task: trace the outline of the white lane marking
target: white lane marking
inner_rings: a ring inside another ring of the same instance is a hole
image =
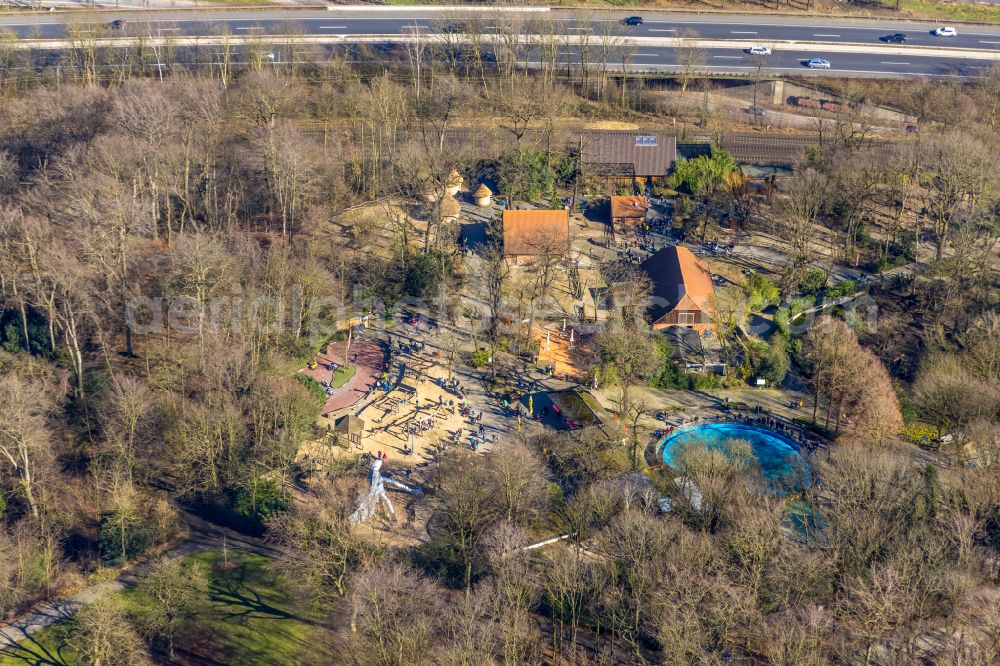
[[[1000,41],[979,40],[979,43],[988,44],[1000,44]]]
[[[650,32],[677,32],[677,30],[675,29],[650,29]]]
[[[348,27],[346,26],[318,26],[319,29],[345,29]]]
[[[755,35],[759,33],[756,31],[731,31],[731,34],[751,34]]]
[[[897,62],[885,61],[881,61],[880,64],[891,65],[911,65],[911,63],[907,62]]]
[[[178,31],[181,29],[179,28],[158,28],[160,27],[154,29],[159,32],[172,31]]]
[[[263,28],[260,26],[251,26],[249,27],[236,27],[237,30],[244,30],[248,31],[253,30],[259,30]]]
[[[841,35],[839,34],[813,34],[814,37],[841,37]]]
[[[637,57],[659,57],[660,54],[650,53],[638,53],[634,55]]]
[[[726,59],[742,59],[742,56],[737,56],[719,55],[715,55],[717,56],[712,56],[713,58]]]

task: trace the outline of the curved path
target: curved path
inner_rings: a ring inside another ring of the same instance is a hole
[[[14,620],[0,627],[0,655],[17,656],[21,650],[18,646],[38,632],[71,616],[81,608],[101,598],[135,585],[160,560],[166,558],[181,558],[204,551],[228,548],[275,558],[280,552],[263,541],[208,522],[191,513],[185,511],[182,515],[188,534],[184,539],[161,554],[140,561],[132,565],[110,581],[93,585],[67,598],[41,602]],[[31,652],[24,656],[35,655]]]

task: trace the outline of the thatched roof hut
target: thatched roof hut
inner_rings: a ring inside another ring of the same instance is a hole
[[[446,196],[441,199],[440,206],[441,221],[450,222],[457,220],[461,212],[461,207],[458,201],[451,196]]]
[[[476,205],[482,207],[489,207],[492,203],[492,192],[485,184],[481,184],[474,193],[474,197]]]
[[[458,193],[464,182],[463,178],[456,169],[452,169],[448,176],[446,183],[446,192],[453,196]]]

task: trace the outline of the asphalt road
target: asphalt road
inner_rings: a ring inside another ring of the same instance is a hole
[[[188,37],[227,34],[236,36],[263,35],[356,36],[434,34],[473,25],[482,35],[498,31],[505,25],[517,26],[519,32],[530,32],[533,22],[554,21],[554,32],[577,37],[588,34],[596,46],[605,34],[666,40],[681,37],[766,44],[775,50],[767,65],[771,73],[805,72],[804,61],[813,56],[831,60],[834,75],[881,76],[974,76],[993,63],[956,54],[911,56],[897,53],[910,47],[987,50],[1000,53],[1000,26],[959,26],[958,37],[944,38],[931,35],[934,24],[924,21],[822,19],[752,15],[693,15],[644,13],[642,26],[623,26],[621,20],[628,12],[584,17],[583,13],[553,12],[431,11],[404,9],[386,11],[356,6],[352,9],[322,10],[237,10],[145,12],[103,12],[97,15],[50,13],[0,16],[0,29],[10,29],[23,38],[60,39],[75,31],[110,37],[149,35]],[[750,56],[734,45],[734,49],[714,48],[707,52],[706,71],[744,73],[757,66]],[[629,62],[639,69],[668,70],[676,66],[676,52],[671,47],[635,47]],[[907,33],[905,46],[893,45],[893,53],[877,53],[881,37],[898,32]],[[864,45],[868,52],[822,52],[823,43],[840,50],[851,44]],[[123,30],[111,30],[106,25],[115,18],[127,21]],[[808,52],[796,47],[796,42],[813,44]]]

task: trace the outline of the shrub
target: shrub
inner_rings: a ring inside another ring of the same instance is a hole
[[[278,483],[270,479],[257,479],[248,486],[239,486],[231,492],[231,511],[237,527],[247,532],[258,534],[263,532],[268,519],[291,508],[291,500],[282,490]]]
[[[790,317],[790,307],[781,307],[774,313],[774,323],[782,335],[789,335]]]
[[[116,566],[120,566],[145,552],[155,542],[152,528],[141,514],[127,514],[117,511],[110,511],[102,514],[98,527],[97,543],[99,556],[103,562]]]
[[[694,390],[721,389],[725,387],[725,381],[722,376],[711,373],[693,373],[688,375],[689,381],[689,389]]]
[[[487,366],[489,364],[490,356],[490,351],[484,348],[481,348],[472,353],[471,360],[473,367],[480,368]]]
[[[667,389],[683,389],[688,387],[688,380],[683,371],[673,361],[674,350],[668,339],[663,335],[659,334],[654,336],[653,340],[660,358],[660,368],[650,377],[650,385],[656,388]]]
[[[833,299],[849,295],[855,293],[857,286],[856,282],[850,278],[836,285],[827,288],[824,295],[828,298]]]
[[[436,293],[438,287],[445,276],[450,263],[446,261],[437,253],[418,254],[411,258],[406,273],[404,281],[404,291],[408,296],[419,298]]]
[[[703,156],[678,162],[668,182],[676,189],[698,196],[703,196],[711,193],[718,189],[738,168],[731,154],[720,148],[712,146],[711,156]]]
[[[313,398],[317,401],[319,405],[324,404],[327,398],[324,387],[313,378],[303,373],[296,373],[294,376],[295,380],[305,387]]]
[[[937,437],[937,429],[933,426],[923,423],[915,422],[905,427],[902,432],[902,437],[907,440],[917,444],[933,442]]]
[[[780,290],[763,275],[759,273],[753,272],[747,277],[746,284],[746,291],[749,298],[749,306],[752,311],[758,311],[766,306],[778,304],[780,297]]]
[[[801,279],[799,287],[803,293],[814,293],[819,291],[826,286],[827,277],[826,272],[821,269],[812,269]]]

